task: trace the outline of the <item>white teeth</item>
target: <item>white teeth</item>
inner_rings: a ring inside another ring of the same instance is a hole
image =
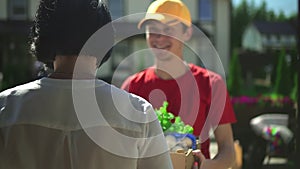
[[[167,46],[161,46],[154,44],[156,45],[152,45],[156,48],[159,49],[165,49],[169,47]]]

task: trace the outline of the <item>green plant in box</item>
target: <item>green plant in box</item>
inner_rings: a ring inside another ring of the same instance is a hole
[[[174,115],[171,113],[167,111],[168,102],[164,102],[162,108],[161,106],[158,110],[156,109],[155,111],[162,128],[162,129],[164,132],[171,127],[172,123],[171,120],[174,119]]]
[[[157,116],[162,128],[163,132],[171,132],[177,133],[186,134],[190,133],[191,135],[193,132],[193,127],[189,125],[184,124],[184,123],[179,116],[177,116],[175,117],[172,113],[167,111],[168,102],[166,100],[163,104],[163,106],[158,109],[155,110]]]

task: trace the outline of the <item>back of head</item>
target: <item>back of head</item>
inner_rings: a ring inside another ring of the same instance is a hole
[[[38,60],[51,66],[54,60],[56,55],[69,56],[78,56],[83,46],[93,33],[105,25],[111,22],[111,16],[105,4],[100,1],[102,0],[41,0],[36,14],[36,18],[34,21],[31,31],[30,38],[31,52]],[[110,36],[106,36],[105,42],[113,45],[113,27],[109,24],[111,31],[109,31]],[[97,56],[99,64],[107,60],[110,55],[110,51],[102,56]],[[100,48],[103,44],[99,44]]]

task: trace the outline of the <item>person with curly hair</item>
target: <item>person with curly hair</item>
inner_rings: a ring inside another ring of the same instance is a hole
[[[107,83],[95,77],[97,68],[109,58],[114,41],[114,31],[109,10],[101,0],[41,0],[33,24],[30,35],[30,50],[37,60],[44,63],[53,70],[48,76],[31,82],[8,89],[0,93],[0,169],[7,169],[19,168],[26,169],[111,169],[158,168],[171,169],[172,165],[166,142],[161,128],[151,104],[139,96],[130,94]]]

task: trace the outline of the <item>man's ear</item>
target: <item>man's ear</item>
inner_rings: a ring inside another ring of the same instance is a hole
[[[193,29],[192,26],[190,27],[188,27],[185,32],[183,38],[184,42],[185,41],[191,40],[190,39],[193,33]]]

